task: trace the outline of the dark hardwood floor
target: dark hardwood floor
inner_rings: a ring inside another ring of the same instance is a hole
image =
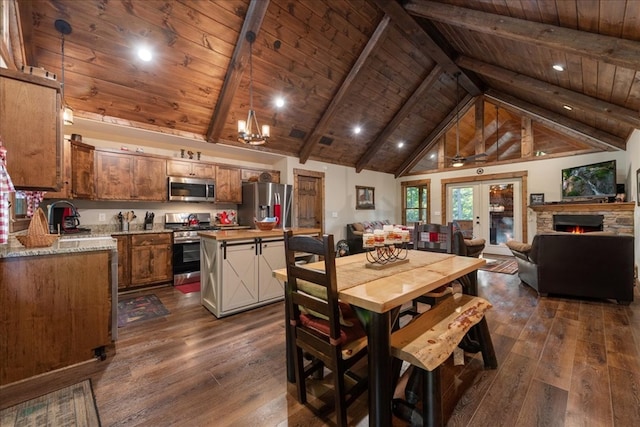
[[[94,361],[0,389],[0,406],[5,407],[91,377],[102,426],[319,426],[333,424],[317,417],[295,399],[295,386],[287,383],[285,373],[283,304],[279,303],[218,320],[199,304],[199,292],[185,295],[170,287],[144,291],[156,294],[171,312],[165,317],[119,328],[120,337],[105,361]],[[558,297],[538,298],[532,289],[520,283],[518,276],[480,271],[479,275],[480,293],[495,305],[487,316],[499,363],[498,370],[483,370],[480,355],[467,359],[464,366],[454,366],[449,360],[445,370],[445,403],[450,414],[448,426],[633,426],[640,420],[640,295],[636,287],[635,302],[626,307],[607,301],[585,301]],[[351,423],[358,426],[367,426],[366,393],[349,411]],[[326,389],[321,385],[313,389],[320,396]],[[399,419],[394,419],[394,426],[407,425]]]

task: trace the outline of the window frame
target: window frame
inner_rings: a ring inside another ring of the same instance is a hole
[[[418,207],[419,215],[419,220],[428,223],[430,222],[430,179],[426,179],[424,180],[417,180],[401,182],[401,190],[402,194],[401,197],[402,201],[401,206],[401,212],[402,224],[406,226],[413,225],[406,223],[407,219],[406,216],[408,208],[407,205],[407,192],[408,188],[413,188],[417,187],[419,190],[419,198],[421,198],[422,193],[426,191],[426,206],[424,209],[424,218],[422,218],[422,208]]]

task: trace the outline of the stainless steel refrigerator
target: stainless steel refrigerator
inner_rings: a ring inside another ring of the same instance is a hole
[[[242,189],[242,205],[239,206],[238,213],[238,221],[240,225],[250,225],[255,228],[254,219],[261,220],[266,217],[280,216],[280,221],[276,228],[290,228],[292,223],[292,186],[284,184],[257,182],[248,182],[243,184]]]

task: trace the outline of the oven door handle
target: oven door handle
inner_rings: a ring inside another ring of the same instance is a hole
[[[200,241],[199,237],[198,239],[180,240],[174,240],[174,244],[184,244],[195,243],[199,243]]]

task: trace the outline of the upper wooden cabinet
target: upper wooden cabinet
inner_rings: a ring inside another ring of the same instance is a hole
[[[215,165],[211,163],[206,163],[182,160],[167,160],[167,176],[184,177],[191,177],[211,179],[215,176]]]
[[[167,193],[166,164],[166,160],[152,157],[142,157],[134,156],[133,169],[134,184],[133,189],[133,198],[137,200],[144,200],[163,201],[167,200]]]
[[[62,120],[59,82],[11,70],[0,68],[0,132],[7,151],[7,170],[16,188],[21,189],[60,191],[62,183],[62,164],[63,160],[62,135]]]
[[[260,176],[265,173],[271,176],[271,182],[276,183],[280,183],[280,171],[274,170],[266,170],[252,169],[242,168],[242,182],[249,181],[260,181]]]
[[[98,199],[107,200],[128,200],[132,198],[133,190],[133,155],[96,151],[96,194]]]
[[[242,188],[241,169],[219,165],[216,168],[215,191],[215,197],[216,203],[229,203],[242,204]]]
[[[74,141],[64,140],[64,149],[63,178],[61,190],[57,192],[46,192],[44,197],[50,199],[65,199],[69,198],[78,199],[91,199],[95,198],[94,161],[94,147],[80,142]]]
[[[142,200],[163,201],[167,200],[166,160],[154,157],[143,156],[138,154],[126,154],[103,151],[96,151],[96,198],[100,200]]]
[[[92,199],[95,197],[94,162],[94,147],[83,143],[73,141],[70,143],[71,149],[71,194],[73,198]]]

